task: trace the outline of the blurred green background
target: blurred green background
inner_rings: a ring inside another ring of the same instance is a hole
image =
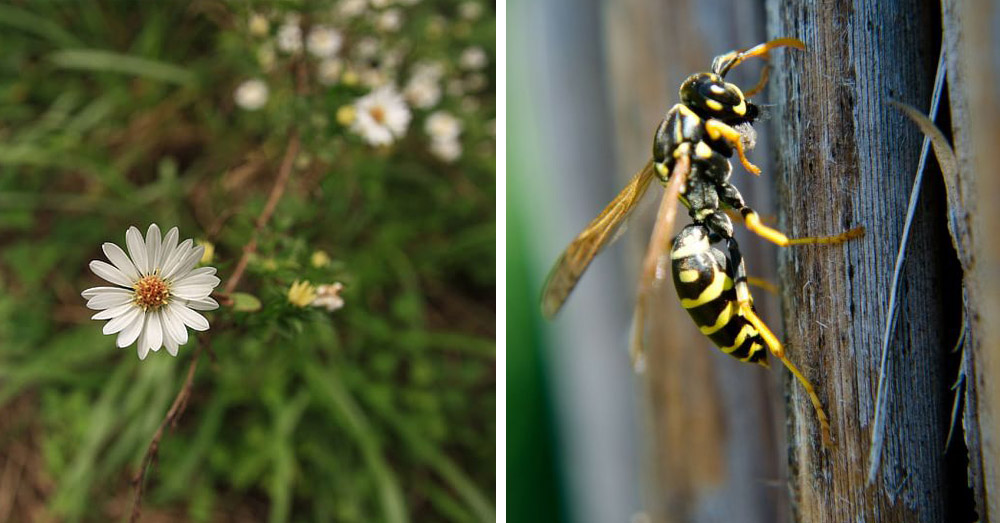
[[[184,378],[196,338],[174,359],[161,350],[140,363],[133,347],[116,350],[113,336],[104,336],[78,293],[101,283],[86,267],[107,240],[123,246],[126,227],[154,223],[215,244],[214,264],[225,282],[251,236],[292,133],[302,139],[291,180],[238,289],[261,298],[262,309],[244,313],[225,307],[210,314],[211,358],[202,356],[188,408],[174,430],[168,430],[147,480],[142,517],[149,521],[488,521],[494,519],[495,457],[495,173],[494,6],[479,1],[341,2],[6,2],[0,5],[0,335],[0,520],[107,520],[127,518],[133,501],[132,476]],[[413,120],[390,146],[372,147],[337,112],[384,83],[402,87],[427,63],[439,64],[439,99],[430,105],[407,98]],[[319,79],[320,61],[306,49],[287,52],[273,44],[282,26],[329,24],[342,34],[340,77]],[[291,307],[284,295],[296,279],[345,283],[343,310]],[[458,120],[459,157],[436,154],[428,117],[441,110]],[[264,107],[250,111],[234,100],[234,90],[253,77],[269,87]],[[310,263],[317,250],[329,253],[330,264]],[[249,23],[256,15],[269,22],[263,33]]]

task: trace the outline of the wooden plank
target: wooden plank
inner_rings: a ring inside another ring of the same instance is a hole
[[[948,493],[948,466],[943,450],[949,421],[948,352],[957,334],[954,301],[960,298],[960,276],[947,271],[950,241],[944,229],[940,173],[930,173],[910,239],[898,325],[893,340],[889,371],[888,428],[880,471],[873,485],[867,485],[868,456],[890,279],[923,136],[886,101],[896,99],[927,110],[940,38],[937,13],[929,4],[909,0],[805,3],[767,0],[770,36],[795,36],[807,42],[808,54],[781,56],[772,82],[777,139],[781,226],[793,236],[816,236],[863,224],[869,232],[863,239],[838,247],[803,247],[783,253],[781,267],[788,346],[806,375],[815,380],[821,397],[828,408],[837,449],[822,450],[811,406],[797,386],[790,383],[792,414],[789,432],[793,501],[798,519],[805,521],[943,521],[954,507]]]

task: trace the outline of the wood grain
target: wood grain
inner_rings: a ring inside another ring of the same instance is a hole
[[[919,130],[886,104],[892,98],[927,110],[940,39],[939,14],[934,5],[915,1],[795,2],[767,0],[769,36],[795,36],[807,42],[807,54],[781,56],[772,76],[772,100],[782,100],[773,110],[777,141],[781,227],[794,236],[820,236],[863,224],[869,233],[862,239],[840,247],[808,247],[783,252],[780,265],[787,340],[791,356],[817,385],[818,392],[830,411],[836,450],[822,451],[808,400],[795,386],[788,389],[791,398],[789,438],[793,503],[801,521],[945,521],[960,501],[948,492],[949,464],[944,452],[950,406],[948,354],[957,334],[955,308],[947,305],[961,299],[961,271],[953,272],[946,258],[955,256],[945,231],[940,173],[930,173],[912,232],[904,275],[900,316],[890,358],[887,436],[880,472],[873,486],[865,482],[878,373],[881,335],[886,317],[889,284],[922,140]]]

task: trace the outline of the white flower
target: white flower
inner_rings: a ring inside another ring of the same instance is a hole
[[[259,109],[265,105],[268,99],[269,93],[267,85],[261,79],[251,79],[245,81],[238,86],[234,93],[234,99],[237,105],[244,109],[252,111]]]
[[[350,18],[358,15],[365,11],[367,7],[367,4],[366,0],[341,0],[336,9],[339,15],[346,18]]]
[[[401,11],[397,8],[391,8],[393,9],[388,9],[379,14],[376,20],[376,26],[379,30],[387,32],[395,32],[401,28],[403,20]]]
[[[465,1],[459,7],[459,12],[461,17],[468,20],[474,20],[479,18],[483,12],[483,7],[480,3],[472,1]]]
[[[287,21],[279,27],[276,38],[276,44],[279,50],[288,53],[298,53],[302,48],[302,31],[300,27],[297,23],[291,23]]]
[[[362,60],[374,58],[379,53],[379,44],[378,40],[372,37],[363,37],[356,43],[354,50],[356,56]]]
[[[488,59],[486,53],[482,47],[469,47],[462,52],[459,58],[459,63],[462,68],[469,70],[475,70],[483,68],[486,64]]]
[[[157,224],[151,224],[144,239],[136,227],[130,227],[126,233],[126,243],[129,255],[114,243],[103,243],[103,251],[112,264],[97,260],[90,261],[90,268],[95,274],[117,286],[89,288],[81,294],[88,300],[87,308],[100,311],[91,318],[97,320],[110,320],[103,327],[104,335],[117,334],[117,347],[126,347],[137,341],[138,357],[144,360],[150,350],[156,351],[165,346],[169,354],[176,356],[180,345],[186,344],[188,340],[187,327],[197,331],[206,331],[210,324],[198,311],[214,310],[220,305],[209,295],[220,282],[213,267],[194,268],[204,254],[204,247],[194,245],[190,238],[178,244],[178,230],[175,226],[162,238]]]
[[[425,122],[425,130],[430,137],[435,140],[447,140],[456,139],[460,134],[462,130],[461,122],[456,117],[445,111],[436,111],[429,116]]]
[[[450,139],[436,139],[431,141],[430,151],[433,155],[442,160],[449,163],[453,162],[459,158],[462,152],[462,148],[461,143],[455,138]]]
[[[324,307],[330,312],[336,311],[344,306],[344,299],[339,295],[343,288],[343,284],[338,282],[336,283],[319,285],[315,291],[317,293],[309,305],[316,307]]]
[[[343,40],[343,38],[340,32],[327,26],[317,25],[311,29],[308,35],[306,45],[309,52],[319,58],[331,58],[340,50]]]
[[[326,59],[320,62],[317,69],[318,82],[323,85],[335,85],[339,79],[344,67],[343,62],[339,59],[334,58],[332,59]]]
[[[412,76],[404,89],[404,94],[407,100],[415,107],[425,109],[433,106],[438,103],[441,97],[441,88],[438,80],[426,75],[420,76]]]
[[[388,145],[405,133],[411,118],[411,113],[402,97],[393,86],[387,85],[378,88],[359,99],[355,102],[356,116],[352,125],[352,130],[360,135],[372,145]]]

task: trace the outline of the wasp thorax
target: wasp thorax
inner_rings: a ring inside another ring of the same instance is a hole
[[[717,117],[727,119],[747,117],[748,105],[742,92],[736,85],[726,82],[720,75],[712,73],[700,73],[688,77],[680,88],[680,94],[681,102],[695,111],[709,117]]]
[[[140,307],[144,309],[155,309],[167,303],[169,296],[169,289],[167,284],[161,277],[154,275],[149,275],[138,280],[134,285],[134,302]]]

